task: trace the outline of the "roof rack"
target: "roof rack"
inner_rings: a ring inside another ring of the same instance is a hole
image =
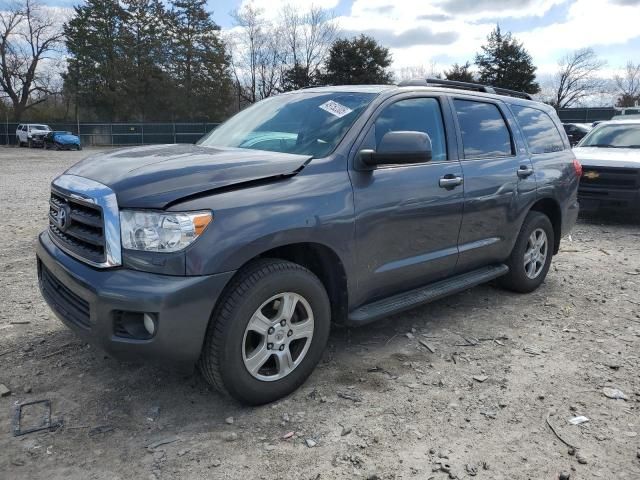
[[[400,82],[397,86],[437,86],[481,92],[508,96],[532,100],[531,94],[526,93],[499,87],[495,87],[478,83],[447,80],[432,78],[427,78],[425,79],[414,79]]]

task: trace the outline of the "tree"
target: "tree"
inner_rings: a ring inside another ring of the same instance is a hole
[[[475,80],[473,73],[471,70],[471,64],[467,61],[465,64],[461,65],[454,63],[449,71],[444,71],[444,75],[447,80],[459,81],[466,82],[474,82]]]
[[[231,88],[231,81],[229,73],[229,59],[224,45],[218,37],[219,26],[213,21],[210,13],[206,11],[206,0],[174,0],[172,4],[170,28],[172,40],[169,55],[170,69],[177,91],[177,98],[173,105],[177,116],[191,120],[221,120],[230,102]]]
[[[90,109],[99,119],[108,121],[125,120],[126,104],[127,100],[122,93],[122,88],[125,82],[125,73],[128,68],[127,64],[125,39],[124,35],[126,12],[117,0],[86,0],[85,4],[74,7],[75,15],[64,27],[67,50],[69,54],[67,73],[64,75],[65,89],[75,97],[77,106],[81,105]]]
[[[636,105],[636,103],[640,103],[640,63],[635,64],[629,60],[622,75],[618,74],[615,75],[614,79],[619,96],[617,101],[616,106],[621,107],[632,107]]]
[[[56,18],[44,7],[33,0],[21,0],[0,13],[0,87],[9,99],[12,105],[14,121],[19,121],[25,111],[45,101],[52,92],[54,77],[45,65],[48,61],[52,61],[62,44],[63,33]]]
[[[124,38],[122,48],[123,56],[129,60],[123,65],[123,92],[128,101],[127,112],[123,112],[124,116],[142,121],[148,118],[162,118],[171,107],[171,81],[167,72],[169,50],[166,35],[169,20],[168,13],[160,0],[123,0],[124,10],[124,24],[121,31]]]
[[[585,48],[577,50],[562,57],[559,63],[559,68],[554,78],[553,84],[554,96],[549,103],[557,109],[571,107],[582,100],[601,91],[604,87],[604,82],[598,75],[600,71],[606,62],[598,58],[592,48]]]
[[[334,42],[329,51],[329,56],[325,63],[326,73],[322,76],[325,83],[334,85],[363,84],[388,84],[392,82],[392,75],[387,69],[392,64],[392,59],[388,49],[379,45],[373,38],[363,35],[350,39],[339,39]]]
[[[498,26],[487,36],[487,43],[481,47],[483,52],[476,54],[475,63],[478,68],[478,79],[480,83],[488,84],[534,94],[539,92],[540,88],[535,79],[536,68],[533,64],[531,57],[522,44],[515,39],[510,32],[503,34]]]
[[[285,51],[283,56],[285,63],[290,66],[285,72],[283,80],[283,90],[301,88],[316,84],[319,77],[321,66],[325,60],[329,49],[336,38],[337,26],[331,13],[318,7],[312,5],[308,11],[303,12],[290,5],[284,7],[281,15],[282,21],[281,31],[283,35]]]
[[[269,22],[264,17],[264,12],[250,4],[246,4],[241,8],[232,13],[237,32],[229,39],[232,46],[232,71],[239,91],[242,98],[251,103],[277,93],[282,78],[284,61],[281,44],[283,35]]]

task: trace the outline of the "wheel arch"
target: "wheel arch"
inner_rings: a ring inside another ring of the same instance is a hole
[[[285,260],[298,264],[306,268],[319,278],[326,290],[330,300],[332,320],[338,323],[344,323],[347,317],[348,307],[348,287],[346,269],[338,254],[331,248],[324,244],[313,242],[298,242],[278,246],[262,252],[247,260],[237,271],[243,270],[246,266],[259,259],[271,258]],[[230,280],[229,285],[234,284]]]
[[[554,232],[554,238],[553,253],[557,254],[559,250],[562,226],[562,215],[560,206],[558,202],[552,198],[548,197],[537,200],[530,209],[530,211],[536,211],[542,213],[548,217],[551,222]]]

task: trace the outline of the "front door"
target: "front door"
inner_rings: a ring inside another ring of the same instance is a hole
[[[458,257],[457,240],[461,222],[464,197],[462,170],[458,161],[451,112],[446,100],[438,96],[422,97],[412,96],[394,97],[385,103],[366,127],[366,134],[358,149],[376,149],[385,133],[392,131],[418,131],[428,133],[432,143],[432,160],[421,164],[380,166],[372,171],[351,170],[356,221],[356,255],[358,267],[358,289],[350,304],[357,305],[435,281],[452,274]]]

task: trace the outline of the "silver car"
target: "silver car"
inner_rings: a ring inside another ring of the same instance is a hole
[[[579,191],[580,210],[587,211],[630,209],[640,211],[640,118],[615,120],[601,123],[585,136],[573,151],[583,168]]]

